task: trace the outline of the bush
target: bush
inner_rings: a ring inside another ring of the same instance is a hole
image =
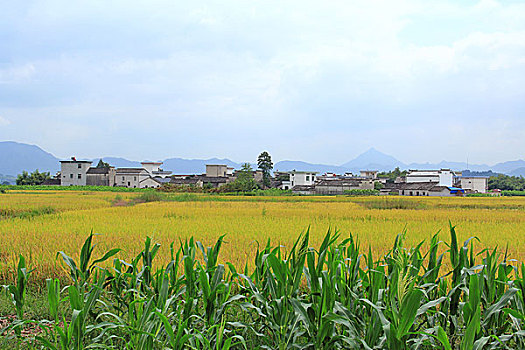
[[[380,194],[380,191],[376,189],[355,189],[353,190],[345,190],[344,193],[345,195],[354,196],[375,196]]]
[[[121,187],[99,186],[58,186],[54,185],[50,186],[44,185],[9,185],[5,186],[0,186],[0,190],[34,190],[63,191],[85,191],[108,192],[141,192],[156,191],[152,188],[133,188]]]
[[[507,190],[509,191],[502,191],[502,195],[505,196],[525,196],[525,191]]]

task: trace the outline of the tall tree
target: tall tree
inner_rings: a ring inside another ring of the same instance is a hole
[[[103,159],[100,159],[96,167],[97,168],[110,168],[110,165],[102,160]]]
[[[263,151],[258,157],[257,164],[258,164],[258,168],[262,170],[263,174],[263,183],[264,187],[270,187],[271,184],[270,179],[270,173],[273,168],[273,165],[272,160],[270,155],[267,151]]]
[[[246,192],[254,190],[257,186],[253,176],[253,170],[249,163],[244,163],[241,169],[238,173],[237,177],[235,181],[235,187],[240,191]]]

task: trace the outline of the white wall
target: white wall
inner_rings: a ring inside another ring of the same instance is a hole
[[[290,172],[290,177],[291,187],[293,187],[298,185],[302,186],[305,185],[310,186],[308,185],[313,185],[315,182],[316,177],[316,173],[314,172],[292,172],[294,171]]]
[[[140,182],[140,188],[156,188],[160,187],[160,184],[158,182],[151,178],[146,178]]]
[[[145,162],[147,163],[141,163],[142,167],[151,174],[155,171],[159,171],[159,168],[162,163],[149,163]]]
[[[140,188],[140,182],[145,179],[149,177],[149,175],[148,174],[140,173],[117,173],[115,182],[117,186],[132,188]]]
[[[476,177],[462,177],[460,180],[461,188],[466,190],[470,190],[474,191],[478,193],[487,193],[488,182],[488,178]]]
[[[408,174],[406,178],[406,183],[429,182],[438,182],[440,186],[444,186],[451,187],[453,186],[453,173],[449,170],[440,170],[438,171],[413,171]]]
[[[450,171],[441,171],[439,174],[439,185],[442,186],[452,187],[453,185],[453,173]]]
[[[61,162],[61,186],[86,186],[87,171],[90,167],[92,163],[90,162],[82,162],[69,161],[65,162]]]

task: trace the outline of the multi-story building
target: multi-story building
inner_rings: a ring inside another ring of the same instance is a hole
[[[478,176],[465,176],[459,178],[460,186],[463,189],[471,192],[480,193],[488,193],[488,177]]]
[[[454,185],[454,173],[449,169],[443,169],[439,170],[409,170],[409,171],[406,177],[406,183],[418,183],[431,182],[436,183],[440,186],[444,186],[451,187]]]
[[[64,161],[60,161],[61,165],[60,181],[62,186],[86,186],[87,182],[87,173],[92,163],[91,161],[77,161],[76,158],[72,157],[71,160]]]
[[[286,173],[289,175],[289,180],[282,181],[281,188],[285,190],[291,189],[296,186],[312,186],[315,184],[317,172],[307,171],[298,171],[294,170]]]
[[[141,164],[143,168],[144,169],[153,177],[158,177],[165,178],[171,175],[173,173],[170,171],[166,171],[160,168],[160,166],[164,163],[162,162],[142,162]]]
[[[360,173],[360,177],[365,178],[372,179],[376,179],[377,177],[378,171],[374,170],[361,170]]]
[[[132,188],[140,188],[140,182],[150,177],[150,175],[146,169],[142,168],[117,168],[116,171],[116,176],[115,185],[118,186]]]

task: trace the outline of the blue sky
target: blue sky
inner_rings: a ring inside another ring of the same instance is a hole
[[[98,157],[108,155],[139,159],[227,157],[237,161],[254,160],[259,152],[267,149],[276,160],[291,159],[337,164],[344,163],[372,146],[407,163],[446,160],[492,163],[525,157],[525,1],[468,0],[274,1],[80,1],[42,1],[4,2],[0,7],[0,139],[36,144],[58,156]]]

